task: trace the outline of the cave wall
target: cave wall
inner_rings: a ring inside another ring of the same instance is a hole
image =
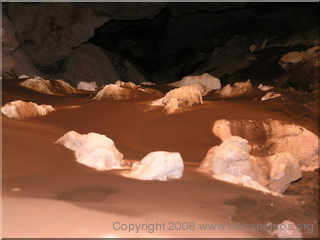
[[[271,46],[288,46],[290,41],[292,45],[306,44],[313,47],[317,42],[306,40],[318,38],[318,9],[315,3],[235,3],[231,2],[211,3],[182,3],[174,2],[164,3],[130,2],[122,3],[118,2],[108,3],[70,3],[66,2],[44,3],[19,3],[3,3],[3,27],[6,31],[5,35],[15,39],[9,44],[6,36],[3,40],[3,55],[4,61],[3,72],[8,76],[18,76],[22,72],[64,78],[68,81],[75,84],[81,80],[97,81],[100,85],[118,80],[129,81],[134,81],[126,68],[135,73],[135,78],[163,83],[180,80],[185,76],[207,72],[220,78],[233,73],[243,62],[247,58],[246,64],[256,60],[250,54],[250,46],[254,45],[258,49],[264,44]],[[83,60],[72,60],[85,67],[70,67],[71,58],[77,56],[78,48],[84,49],[83,45],[90,43],[97,46],[94,51],[82,51],[81,55]],[[27,67],[16,67],[21,61],[14,61],[11,56],[15,52],[20,52],[20,60],[22,55]],[[94,59],[95,51],[100,58],[105,60],[99,65]],[[107,56],[102,57],[99,51]]]

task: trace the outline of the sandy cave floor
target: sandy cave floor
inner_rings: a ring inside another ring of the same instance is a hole
[[[270,237],[267,231],[259,231],[244,229],[236,229],[236,224],[279,224],[286,219],[309,227],[302,230],[303,237],[318,237],[318,171],[303,173],[303,178],[291,185],[282,198],[276,197],[243,187],[215,180],[210,175],[196,170],[210,147],[221,143],[219,139],[212,133],[213,121],[223,118],[230,119],[274,119],[298,124],[318,134],[317,124],[312,117],[306,118],[305,108],[295,103],[284,103],[276,99],[264,102],[251,100],[257,96],[250,96],[224,100],[210,96],[204,99],[204,104],[191,107],[170,115],[166,114],[162,107],[150,106],[150,102],[160,97],[149,95],[136,98],[116,101],[93,101],[87,98],[88,94],[63,96],[54,96],[42,94],[18,86],[19,80],[3,80],[2,105],[10,101],[21,100],[51,105],[57,109],[46,116],[31,119],[15,120],[2,116],[2,149],[3,237],[131,237],[164,237],[257,238]],[[98,171],[77,163],[73,152],[54,142],[71,129],[82,134],[92,132],[103,134],[112,139],[127,163],[140,160],[149,152],[158,150],[180,152],[186,165],[182,179],[163,182],[157,181],[140,181],[123,176],[129,169]],[[230,229],[218,230],[200,230],[200,224],[225,224]],[[144,224],[150,228],[129,230],[116,229],[121,226],[125,228],[129,224]],[[150,224],[158,224],[153,232]]]

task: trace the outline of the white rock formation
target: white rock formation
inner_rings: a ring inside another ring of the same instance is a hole
[[[269,164],[268,164],[270,168],[269,177],[270,182],[269,187],[270,190],[283,193],[289,186],[291,182],[301,178],[302,176],[300,168],[299,163],[290,153],[284,152],[282,152],[275,155],[266,158]]]
[[[221,84],[220,79],[216,78],[213,76],[207,73],[204,73],[204,74],[196,76],[188,76],[184,77],[181,81],[179,81],[169,84],[169,85],[177,87],[188,86],[193,85],[197,87],[201,93],[202,96],[205,96],[209,91],[214,90],[220,90],[221,88]]]
[[[19,79],[24,79],[25,78],[29,79],[30,77],[24,74],[23,74],[19,76]]]
[[[74,131],[70,131],[55,142],[55,143],[63,145],[67,148],[75,151],[75,155],[78,162],[87,166],[94,168],[98,170],[107,170],[115,168],[120,168],[124,164],[123,160],[123,156],[118,150],[115,146],[114,142],[109,138],[104,135],[98,134],[93,132],[86,134],[80,134]]]
[[[149,82],[145,81],[146,82],[140,82],[141,85],[152,86],[157,84],[153,82]]]
[[[210,170],[216,178],[235,183],[244,185],[258,190],[262,190],[266,192],[272,192],[283,193],[289,186],[291,182],[301,178],[301,171],[298,161],[289,153],[281,153],[265,158],[261,158],[250,155],[251,146],[249,145],[247,140],[237,136],[231,136],[222,142],[220,146],[215,146],[209,150],[206,157],[201,163],[200,168],[206,168]]]
[[[15,100],[17,101],[10,102],[6,104],[1,108],[1,112],[6,116],[10,118],[19,119],[29,118],[41,116],[45,115],[50,112],[54,110],[54,108],[50,105],[41,104],[43,105],[37,105],[36,103],[30,102],[25,102],[21,100]]]
[[[279,224],[278,223],[278,228],[275,230],[271,232],[270,232],[272,236],[274,236],[278,238],[293,239],[298,239],[296,240],[302,239],[302,233],[300,229],[298,228],[294,222],[287,220],[286,220]]]
[[[259,160],[254,157],[250,155],[251,146],[249,145],[247,140],[236,136],[232,136],[221,143],[221,145],[215,148],[211,148],[208,153],[203,162],[201,163],[200,168],[209,167],[211,171],[214,175],[227,174],[237,176],[241,176],[245,175],[250,176],[253,180],[257,182],[263,186],[267,186],[269,183],[266,172],[259,168],[258,166],[263,164]]]
[[[163,95],[160,91],[153,89],[148,88],[144,88],[131,82],[123,82],[119,80],[113,84],[109,84],[103,87],[99,88],[91,95],[91,99],[96,100],[117,100],[129,98],[136,97],[140,94],[150,94],[159,95],[163,96]]]
[[[316,135],[305,128],[294,124],[287,124],[277,120],[267,120],[259,122],[248,120],[229,120],[221,119],[214,122],[213,133],[223,141],[233,135],[244,137],[245,134],[251,137],[251,144],[255,145],[259,148],[266,149],[264,156],[270,156],[277,153],[286,152],[291,153],[299,162],[301,170],[309,171],[319,168],[319,148],[318,144],[319,140]],[[258,125],[262,128],[262,133],[258,134],[255,132]],[[258,143],[262,137],[266,141]],[[245,130],[240,126],[245,125]]]
[[[320,46],[315,46],[311,48],[310,48],[305,51],[303,51],[297,52],[299,51],[290,52],[281,57],[279,64],[285,69],[287,68],[282,64],[289,63],[294,64],[300,62],[308,60],[314,57],[317,57],[318,53],[319,49],[320,51]]]
[[[232,86],[229,84],[222,88],[219,93],[222,97],[234,97],[243,95],[251,92],[252,90],[252,85],[250,80],[245,81],[247,82],[237,82]]]
[[[117,100],[129,98],[138,96],[137,95],[136,92],[131,89],[125,88],[122,87],[116,84],[108,84],[101,89],[96,92],[92,98],[94,100]]]
[[[202,96],[200,92],[196,86],[185,86],[169,91],[165,96],[162,101],[162,103],[165,107],[165,110],[169,113],[171,113],[175,111],[181,107],[188,106],[190,106],[198,104],[202,104]]]
[[[180,179],[183,175],[183,171],[184,167],[183,160],[180,153],[175,152],[155,151],[157,152],[152,152],[145,156],[141,161],[141,163],[137,162],[133,164],[132,170],[128,176],[139,179],[144,180],[157,180],[164,181],[170,179]]]
[[[35,78],[31,78],[24,81],[20,83],[21,86],[32,89],[39,92],[52,95],[67,94],[77,93],[80,91],[69,84],[65,82],[62,80],[47,80],[42,78],[38,76],[33,77]]]
[[[279,97],[283,96],[280,94],[282,93],[279,93],[269,92],[265,94],[261,99],[263,101]]]
[[[268,86],[260,84],[258,87],[261,91],[267,91],[274,88],[275,87],[269,86]]]
[[[82,81],[78,83],[77,88],[81,90],[90,91],[95,91],[97,87],[96,82],[82,82]]]

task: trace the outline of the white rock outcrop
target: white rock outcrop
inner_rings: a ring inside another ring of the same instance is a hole
[[[280,97],[282,96],[281,93],[279,93],[269,92],[265,94],[261,99],[263,101],[271,99]]]
[[[19,76],[19,79],[29,79],[30,77],[24,74],[23,74]]]
[[[183,175],[184,166],[182,157],[179,152],[175,152],[155,151],[157,152],[152,152],[147,155],[142,159],[140,163],[138,162],[134,163],[131,171],[128,176],[130,177],[137,178],[143,180],[157,180],[164,181],[170,179],[180,179]]]
[[[245,81],[247,82],[237,82],[232,86],[229,84],[222,88],[219,92],[220,96],[225,97],[234,97],[243,95],[251,92],[252,90],[252,85],[250,80]]]
[[[50,105],[44,105],[46,104],[38,105],[33,102],[26,102],[21,100],[17,100],[12,102],[7,103],[1,108],[1,112],[6,116],[9,118],[20,119],[36,117],[42,116],[47,114],[48,113],[53,111],[55,109]]]
[[[118,150],[115,146],[114,142],[109,138],[104,135],[92,132],[87,134],[80,134],[74,131],[70,131],[55,142],[55,143],[63,145],[67,148],[73,150],[75,154],[77,162],[96,169],[99,170],[107,170],[115,168],[119,168],[124,164],[123,160],[123,156]]]
[[[79,93],[79,90],[73,87],[69,84],[66,82],[62,80],[47,80],[42,78],[38,76],[33,77],[35,78],[31,78],[24,81],[19,84],[22,86],[43,93],[52,95],[67,94]]]
[[[315,57],[318,57],[319,55],[320,46],[315,46],[311,48],[310,48],[305,51],[303,51],[297,52],[299,51],[290,52],[282,56],[279,62],[279,65],[286,70],[290,71],[289,70],[287,64],[295,64],[300,62],[309,60]]]
[[[258,88],[262,91],[267,91],[274,88],[275,87],[270,86],[262,85],[264,84],[259,84]]]
[[[307,171],[319,168],[319,148],[318,144],[319,140],[315,134],[303,127],[293,124],[289,124],[276,120],[265,120],[260,122],[251,120],[230,120],[222,119],[215,121],[213,129],[213,133],[223,141],[232,136],[239,136],[248,139],[251,145],[257,149],[262,149],[261,154],[266,157],[283,152],[287,152],[297,159],[300,165],[301,170]]]
[[[137,95],[136,90],[135,92],[132,88],[128,88],[124,87],[118,85],[120,84],[109,84],[99,89],[93,94],[92,99],[95,100],[101,101],[102,100],[117,100],[129,98],[134,97],[138,96]]]
[[[251,187],[258,190],[262,190],[266,192],[270,192],[283,193],[289,186],[291,182],[301,178],[301,171],[298,161],[289,153],[281,153],[265,158],[261,158],[250,155],[251,146],[249,145],[247,140],[237,136],[231,136],[222,142],[220,146],[215,146],[209,150],[206,157],[201,163],[200,168],[205,168],[210,169],[214,177],[226,181]]]
[[[220,79],[217,78],[207,73],[203,73],[205,74],[194,76],[188,76],[184,77],[181,81],[174,82],[170,84],[169,85],[177,87],[188,86],[192,86],[190,85],[196,86],[199,90],[202,96],[205,96],[209,91],[214,90],[220,90],[221,88],[221,84]]]
[[[99,88],[90,96],[91,99],[100,101],[101,100],[118,100],[136,97],[140,95],[147,94],[151,94],[159,96],[159,95],[163,96],[163,94],[159,91],[154,89],[148,88],[144,88],[131,82],[123,82],[119,80],[113,84],[109,84]]]
[[[290,153],[286,152],[282,152],[275,155],[266,158],[269,166],[270,168],[269,177],[270,183],[268,187],[270,190],[283,193],[290,185],[291,182],[301,178],[302,176],[299,163]]]
[[[82,82],[82,81],[78,83],[77,88],[81,90],[90,91],[95,91],[97,87],[96,82]]]
[[[162,101],[162,105],[166,106],[165,107],[165,110],[169,113],[171,113],[175,111],[181,107],[190,106],[192,106],[198,104],[202,104],[202,96],[200,92],[196,86],[190,85],[192,86],[185,86],[171,90],[163,97]]]

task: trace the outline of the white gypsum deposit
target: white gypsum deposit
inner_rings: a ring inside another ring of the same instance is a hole
[[[277,120],[265,120],[261,121],[245,120],[231,120],[221,119],[214,122],[213,133],[223,141],[227,139],[231,136],[239,136],[248,140],[256,155],[267,157],[278,153],[285,152],[292,154],[298,161],[302,170],[311,171],[318,168],[319,150],[318,143],[319,139],[314,133],[298,125],[285,123]]]
[[[96,82],[82,82],[82,81],[78,83],[77,88],[81,90],[90,91],[95,91],[95,90],[97,87]]]
[[[164,97],[153,102],[152,105],[157,106],[164,106],[165,111],[168,113],[172,113],[181,108],[182,107],[191,106],[204,103],[202,101],[202,96],[199,90],[196,86],[192,85],[188,86],[185,86],[174,89],[168,92]]]
[[[220,79],[217,78],[207,73],[203,73],[202,75],[191,76],[187,76],[185,77],[180,81],[175,82],[170,84],[169,85],[177,87],[188,86],[192,86],[190,85],[196,86],[199,90],[202,96],[205,96],[209,91],[216,90],[220,90],[221,86]]]
[[[222,97],[234,97],[244,95],[250,93],[252,90],[252,85],[250,80],[245,81],[247,82],[237,82],[232,85],[232,86],[229,84],[223,87],[221,90],[217,91],[220,95]]]
[[[109,84],[104,86],[104,87],[97,88],[94,93],[90,96],[91,99],[100,101],[103,100],[118,100],[137,97],[140,94],[153,94],[162,95],[159,91],[152,89],[144,88],[131,82],[123,82],[119,80],[113,84]]]
[[[9,118],[20,119],[36,117],[45,115],[48,113],[53,111],[54,109],[51,105],[47,105],[43,104],[39,105],[33,102],[26,102],[21,100],[17,100],[12,102],[7,103],[1,108],[1,112],[6,116]]]
[[[62,80],[47,80],[42,78],[38,76],[33,77],[35,78],[30,78],[20,83],[21,86],[43,93],[52,95],[67,94],[79,93],[78,89],[73,87],[69,84],[66,82]]]
[[[282,193],[288,188],[291,182],[301,178],[301,171],[298,161],[289,153],[281,153],[265,158],[253,156],[250,154],[251,146],[249,145],[247,140],[237,136],[231,136],[223,141],[220,146],[213,147],[208,151],[207,155],[201,164],[199,168],[208,168],[213,174],[213,176],[223,180],[225,179],[230,182],[234,181],[234,183],[248,186],[258,190],[265,189],[269,189],[263,191],[268,191]],[[258,183],[262,187],[257,187]]]
[[[70,131],[57,140],[55,143],[63,145],[67,148],[73,150],[75,154],[77,162],[96,169],[99,170],[107,170],[120,167],[124,164],[123,160],[123,156],[118,150],[115,146],[114,142],[109,138],[104,135],[91,132],[87,134],[80,134],[74,131]]]
[[[158,180],[163,181],[171,179],[180,179],[183,175],[184,166],[182,157],[181,157],[180,153],[175,152],[155,151],[157,152],[152,152],[146,155],[141,161],[142,162],[137,162],[133,163],[132,169],[128,176],[130,177],[137,178],[143,180]]]

